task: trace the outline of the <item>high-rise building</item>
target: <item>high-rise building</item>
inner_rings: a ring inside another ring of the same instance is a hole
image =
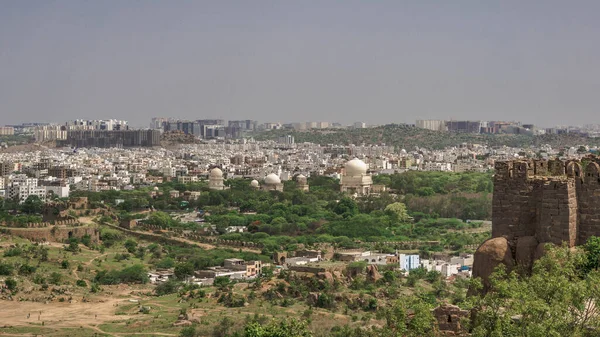
[[[416,123],[416,127],[424,129],[426,129],[434,131],[447,131],[448,129],[446,125],[446,121],[442,120],[417,120]]]
[[[163,122],[163,127],[164,131],[181,131],[187,134],[193,135],[197,137],[202,137],[202,127],[199,123],[195,121],[175,120],[176,121],[170,120],[172,121],[167,121]]]
[[[75,130],[73,131],[68,131],[66,141],[62,141],[63,145],[74,147],[98,147],[102,148],[115,147],[145,147],[160,146],[160,130],[121,130],[117,131],[97,130]]]
[[[283,136],[279,137],[278,142],[280,144],[285,144],[290,145],[295,143],[294,136],[290,135],[285,135],[287,136]]]
[[[448,131],[456,132],[473,133],[477,134],[481,133],[482,127],[485,127],[485,124],[481,121],[456,121],[452,120],[450,121],[446,121],[446,126]]]
[[[168,123],[170,119],[169,118],[159,117],[153,117],[150,124],[150,128],[155,129],[164,129],[164,128],[165,123]]]
[[[15,165],[11,162],[0,162],[0,176],[7,176],[11,174],[14,170]]]
[[[87,120],[77,119],[66,123],[68,129],[83,129],[106,130],[128,130],[128,122],[123,120],[107,119],[109,120]]]
[[[0,127],[0,136],[10,136],[14,135],[14,129],[13,127],[5,126],[4,127]]]
[[[205,119],[201,120],[195,120],[199,125],[201,132],[201,136],[204,138],[208,138],[225,137],[225,121],[222,119]]]

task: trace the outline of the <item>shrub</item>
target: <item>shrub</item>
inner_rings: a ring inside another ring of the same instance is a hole
[[[181,286],[182,285],[180,282],[173,280],[168,280],[168,281],[161,283],[160,284],[156,286],[155,291],[156,295],[160,296],[169,294],[176,293]]]
[[[158,262],[155,266],[158,269],[167,269],[172,268],[175,266],[175,262],[172,258],[168,257],[166,257]]]
[[[68,269],[70,266],[70,262],[67,260],[63,260],[61,263],[61,268],[64,269]]]
[[[101,289],[97,283],[93,283],[90,288],[90,292],[95,293],[97,293],[102,290]]]
[[[123,253],[121,254],[116,254],[114,259],[116,260],[114,261],[120,262],[124,260],[129,260],[130,256],[131,255],[127,253]]]
[[[38,269],[34,266],[32,266],[28,264],[24,264],[19,267],[19,275],[27,276],[33,274]]]
[[[244,296],[238,294],[234,294],[234,293],[230,291],[230,292],[222,294],[219,298],[217,303],[220,303],[227,307],[243,307],[246,301]]]
[[[11,278],[7,278],[5,281],[5,284],[8,290],[12,291],[16,290],[17,286],[17,281]]]
[[[50,274],[49,280],[48,280],[50,284],[59,285],[61,284],[62,280],[62,276],[61,274],[57,272],[54,272]]]
[[[110,285],[114,284],[125,283],[129,284],[136,283],[148,283],[148,277],[147,272],[143,265],[132,265],[134,266],[127,267],[119,271],[115,270],[110,271],[102,270],[97,273],[94,280],[100,284]]]
[[[86,287],[87,285],[87,283],[83,280],[80,279],[76,281],[76,285],[80,287]]]
[[[86,234],[81,238],[81,243],[90,248],[92,247],[92,243],[90,235]]]
[[[7,276],[13,275],[12,274],[14,269],[13,265],[12,265],[8,263],[0,263],[0,275]]]
[[[136,252],[137,246],[138,245],[136,241],[132,239],[128,239],[124,244],[125,247],[130,254],[132,254]]]
[[[13,247],[15,248],[10,248],[5,251],[4,253],[4,257],[12,257],[21,256],[23,252],[23,249],[19,247]]]
[[[111,229],[102,229],[100,235],[100,237],[105,247],[110,247],[116,243],[116,242],[121,241],[124,239],[122,233],[117,230]]]

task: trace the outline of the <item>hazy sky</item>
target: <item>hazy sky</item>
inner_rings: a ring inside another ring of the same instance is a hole
[[[519,120],[540,125],[599,123],[600,73],[600,1],[509,0],[495,1],[362,0],[273,1],[81,0],[0,0],[0,124],[40,121],[63,121],[76,118],[125,118],[135,125],[147,126],[152,117],[251,119],[262,121],[325,121],[381,123],[413,122],[417,119],[476,119]]]

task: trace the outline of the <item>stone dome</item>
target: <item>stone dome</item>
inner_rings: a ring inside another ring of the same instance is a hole
[[[158,191],[159,189],[159,188],[155,186],[153,189],[154,191]]]
[[[345,175],[350,176],[359,176],[367,173],[367,165],[361,160],[357,158],[354,158],[346,163],[345,166]]]
[[[274,173],[270,173],[272,174],[267,175],[264,182],[266,183],[264,184],[280,184],[281,182],[279,176]]]
[[[296,177],[296,181],[306,183],[307,179],[306,176],[305,176],[301,174]]]
[[[259,182],[256,180],[252,180],[250,184],[251,187],[258,188],[259,186]]]
[[[221,178],[223,177],[223,173],[222,170],[217,167],[216,167],[212,169],[209,174],[211,178]]]

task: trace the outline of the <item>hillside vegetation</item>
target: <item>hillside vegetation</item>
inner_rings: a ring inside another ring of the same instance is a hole
[[[356,145],[365,144],[379,144],[383,143],[411,150],[418,146],[430,149],[441,149],[451,146],[455,146],[465,143],[472,143],[493,146],[526,147],[547,144],[557,148],[576,146],[583,144],[591,145],[600,145],[600,139],[584,137],[575,134],[531,136],[521,135],[500,135],[474,134],[447,132],[440,132],[417,128],[406,125],[390,124],[373,128],[341,130],[337,129],[315,129],[303,131],[287,130],[273,130],[255,134],[254,138],[258,140],[274,140],[283,135],[293,135],[297,143],[306,142],[311,142],[323,145],[332,144]]]

